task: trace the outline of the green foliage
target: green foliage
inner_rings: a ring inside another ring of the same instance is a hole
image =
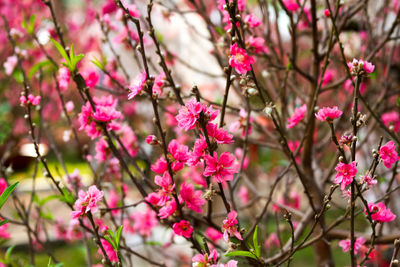
[[[52,64],[51,61],[47,60],[46,60],[39,62],[32,66],[28,73],[28,78],[31,79],[38,70],[43,68],[44,67]]]
[[[29,21],[29,25],[24,18],[23,21],[22,19],[21,25],[29,34],[33,34],[34,32],[35,23],[36,15],[34,14],[30,17]]]
[[[22,70],[18,68],[15,68],[12,74],[12,75],[16,81],[18,83],[22,84],[24,80],[24,78]]]
[[[12,185],[6,188],[0,197],[0,210],[2,207],[3,206],[10,195],[15,189],[17,186],[19,182],[17,182]]]
[[[104,237],[111,245],[114,249],[114,250],[118,251],[120,246],[120,237],[122,232],[123,226],[121,225],[117,230],[115,233],[113,231],[109,230],[107,230],[107,232],[109,236],[104,236]]]
[[[232,257],[236,256],[245,257],[253,258],[253,259],[257,260],[257,257],[252,253],[248,251],[235,251],[227,253],[226,252],[225,256]]]
[[[77,64],[84,56],[83,54],[75,55],[73,47],[73,45],[71,45],[70,53],[69,57],[68,55],[64,48],[58,42],[51,38],[51,41],[57,49],[66,62],[64,63],[65,62],[61,63],[68,68],[70,72],[74,72],[76,70],[76,66]]]
[[[53,264],[52,261],[52,260],[50,257],[49,260],[47,267],[61,267],[65,265],[62,263]]]
[[[12,130],[12,123],[10,117],[10,112],[11,108],[9,104],[10,103],[4,102],[2,103],[0,103],[0,145],[2,145],[5,140],[11,132]]]
[[[91,61],[93,64],[97,66],[100,70],[104,70],[104,64],[105,66],[104,62],[105,63],[103,59],[103,63],[99,61],[99,58],[98,60],[95,56]]]
[[[74,196],[73,195],[68,189],[64,187],[63,189],[62,187],[62,190],[64,194],[61,196],[59,196],[60,201],[71,204],[74,204],[75,200]]]
[[[230,252],[225,254],[225,256],[232,257],[236,256],[241,257],[248,257],[257,260],[259,260],[261,256],[261,245],[259,244],[258,237],[258,226],[256,226],[256,227],[253,234],[253,244],[248,244],[249,248],[250,246],[250,251],[236,251]]]

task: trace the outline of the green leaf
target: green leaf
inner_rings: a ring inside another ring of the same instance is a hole
[[[6,264],[10,264],[11,255],[13,250],[15,247],[15,245],[11,245],[13,246],[10,246],[7,250],[5,254],[5,258]]]
[[[34,32],[35,22],[36,16],[34,13],[30,18],[30,22],[28,27],[27,30],[28,33],[33,34]]]
[[[257,257],[260,257],[261,253],[261,246],[259,245],[258,238],[258,225],[257,225],[254,231],[253,236],[253,244],[255,251]]]
[[[249,257],[254,259],[257,260],[257,257],[255,255],[248,251],[235,251],[227,253],[226,252],[225,256],[232,257],[236,256],[245,257]]]
[[[17,68],[15,68],[12,74],[15,80],[19,83],[23,83],[23,81],[24,79],[22,70],[21,70]]]
[[[51,38],[50,39],[51,41],[55,46],[59,52],[66,62],[67,67],[70,67],[71,65],[71,63],[68,55],[62,46],[58,42]]]
[[[110,244],[113,248],[115,250],[116,250],[116,246],[113,240],[108,236],[104,236],[104,240],[105,238]]]
[[[223,32],[222,28],[217,26],[216,28],[215,26],[215,29],[220,36],[223,36],[224,34],[224,30]]]
[[[8,220],[6,219],[2,219],[4,220],[0,221],[0,226],[4,225],[4,224],[8,223]]]
[[[117,249],[119,249],[120,243],[120,239],[123,227],[122,224],[117,230],[115,238],[116,246],[117,244]]]
[[[0,197],[0,210],[2,206],[3,206],[7,199],[10,195],[15,189],[19,183],[20,182],[17,182],[12,185],[6,188]]]
[[[51,61],[47,60],[45,60],[37,63],[33,66],[32,67],[29,71],[28,76],[29,79],[31,79],[37,71],[45,66],[50,64],[51,66]]]
[[[95,57],[90,61],[97,66],[100,70],[103,70],[104,68],[103,64]]]

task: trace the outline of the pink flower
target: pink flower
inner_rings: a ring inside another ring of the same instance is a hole
[[[178,116],[177,114],[176,119],[178,122],[178,127],[187,131],[196,127],[196,123],[200,116],[200,114],[203,110],[203,104],[199,102],[194,98],[193,98],[186,102],[185,106],[181,107],[178,112]]]
[[[379,153],[380,156],[386,168],[390,169],[395,162],[399,160],[399,157],[396,151],[396,147],[394,142],[392,141],[390,141],[388,142],[380,148]]]
[[[4,191],[8,186],[7,185],[7,184],[6,180],[4,178],[0,178],[0,196]]]
[[[322,86],[329,85],[327,84],[331,83],[334,77],[334,76],[336,73],[334,70],[328,69],[325,73],[323,77]]]
[[[322,108],[317,112],[319,113],[315,114],[316,118],[321,121],[325,121],[329,120],[331,121],[335,119],[340,117],[342,115],[342,111],[338,110],[338,107],[336,106],[332,107],[334,108],[326,107]]]
[[[278,247],[280,247],[280,241],[276,232],[274,232],[269,235],[264,244],[264,245],[267,249],[271,249],[273,246]]]
[[[110,154],[110,150],[108,144],[105,140],[104,138],[100,138],[96,144],[95,149],[96,153],[95,158],[99,163],[104,162],[105,162],[108,157]]]
[[[118,207],[119,201],[120,203],[120,198],[118,194],[115,190],[111,190],[109,193],[109,197],[107,203],[109,208],[114,208]],[[120,212],[120,210],[118,209],[113,209],[112,211],[111,209],[111,214],[115,216],[116,214],[117,216]]]
[[[234,68],[238,73],[243,74],[244,74],[251,70],[251,64],[255,63],[255,59],[247,54],[247,52],[243,49],[238,47],[236,43],[230,46],[230,53],[231,55],[229,61],[230,66]]]
[[[237,213],[236,211],[232,211],[228,213],[227,217],[228,218],[223,221],[223,225],[222,227],[224,230],[223,237],[226,242],[230,241],[229,240],[228,233],[229,235],[230,236],[235,236],[237,239],[242,240],[243,240],[240,233],[237,229],[237,226],[238,222],[236,218],[237,218]]]
[[[190,155],[188,149],[188,147],[179,143],[176,139],[171,140],[171,141],[168,146],[168,150],[172,157],[174,161],[172,164],[172,169],[176,172],[182,169],[183,169],[184,165],[188,160]]]
[[[67,112],[72,112],[74,110],[74,106],[75,107],[73,102],[72,101],[68,101],[67,103],[66,101],[65,107]]]
[[[218,144],[229,144],[233,143],[233,135],[230,134],[225,130],[221,128],[218,128],[217,124],[212,123],[208,123],[206,127],[207,132],[209,136],[210,137],[214,139]]]
[[[329,18],[330,14],[329,9],[325,9],[324,12],[325,17]]]
[[[255,54],[256,53],[269,53],[269,51],[268,47],[264,45],[265,40],[264,39],[260,37],[256,37],[250,36],[246,42],[246,46],[253,50]]]
[[[159,174],[163,174],[164,172],[168,170],[168,168],[166,160],[163,158],[159,158],[155,163],[151,165],[151,170]]]
[[[173,229],[175,234],[180,236],[184,236],[186,238],[190,238],[192,234],[193,230],[193,228],[188,221],[184,220],[179,221],[181,222],[175,223],[173,225]]]
[[[134,98],[137,95],[141,93],[143,89],[147,79],[147,76],[145,71],[144,71],[140,73],[139,73],[131,84],[128,88],[131,92],[128,95],[128,100],[130,100]]]
[[[156,136],[154,135],[148,135],[145,140],[147,144],[151,145],[155,145],[159,144],[159,142]]]
[[[245,23],[249,24],[250,27],[256,27],[260,25],[261,24],[261,20],[257,18],[254,14],[250,13],[252,14],[247,15],[244,20],[245,22]]]
[[[160,199],[157,205],[161,206],[165,204],[169,199],[172,194],[175,187],[175,184],[172,183],[172,179],[168,172],[166,170],[163,175],[162,177],[158,175],[155,176],[155,184],[156,184],[161,187],[161,190],[158,191]]]
[[[115,109],[118,103],[118,100],[113,98],[110,94],[108,97],[104,96],[100,98],[94,98],[94,101],[96,105],[96,109],[92,116],[96,120],[103,122],[109,122],[118,118],[121,116],[121,113]]]
[[[201,208],[206,202],[206,200],[201,197],[202,195],[202,191],[200,190],[194,190],[194,188],[193,184],[189,183],[183,182],[180,189],[180,194],[179,199],[181,203],[184,201],[188,208],[198,213],[202,213],[202,208]]]
[[[191,166],[196,166],[200,159],[204,157],[205,154],[206,156],[206,152],[208,149],[208,147],[204,137],[202,135],[200,138],[195,140],[195,143],[193,148],[193,152],[190,153],[190,157],[188,161],[188,165]]]
[[[245,186],[241,186],[239,192],[238,191],[238,196],[241,200],[241,202],[245,205],[247,204],[249,200],[249,196],[247,187]]]
[[[99,75],[96,70],[90,69],[82,72],[82,75],[85,80],[86,85],[90,88],[94,88],[97,84],[99,80]]]
[[[152,90],[153,95],[161,96],[159,95],[161,95],[163,91],[163,87],[166,77],[165,73],[163,72],[162,72],[157,76],[155,77],[154,84]]]
[[[71,191],[75,191],[75,192],[83,188],[84,186],[82,182],[82,178],[81,177],[78,169],[75,169],[72,174],[67,175],[65,178],[67,185],[67,186]]]
[[[23,94],[21,97],[20,95],[19,101],[20,99],[20,104],[23,105],[25,105],[27,103],[27,99]]]
[[[367,61],[363,61],[362,59],[358,60],[354,58],[352,62],[348,62],[347,64],[352,75],[364,74],[368,74],[373,72],[375,68],[375,66],[371,63]]]
[[[360,177],[361,182],[367,184],[368,187],[372,187],[373,185],[377,184],[378,181],[372,177],[370,173],[368,171],[366,174]]]
[[[207,165],[203,174],[205,176],[213,176],[217,181],[217,182],[221,183],[225,181],[231,181],[233,178],[233,174],[238,172],[234,165],[235,157],[228,152],[224,152],[220,155],[219,160],[216,152],[214,151],[213,156],[205,155],[204,158]]]
[[[157,223],[156,213],[151,209],[147,207],[143,212],[139,211],[131,215],[131,217],[134,221],[134,225],[133,226],[135,230],[136,231],[141,235],[143,236],[150,237],[153,229],[157,224],[158,222]]]
[[[357,238],[354,244],[354,251],[356,255],[362,247],[365,242],[366,241],[364,237],[361,237]],[[351,243],[350,239],[345,239],[347,240],[342,240],[339,242],[339,246],[342,248],[343,252],[346,252],[350,250]]]
[[[339,162],[336,168],[335,169],[337,172],[336,177],[335,175],[334,183],[338,184],[341,183],[341,189],[344,190],[346,186],[351,184],[357,172],[356,161],[355,163],[354,161],[349,164]]]
[[[383,202],[381,202],[377,204],[372,203],[368,203],[368,210],[370,211],[372,220],[379,222],[389,222],[393,221],[396,217],[396,215],[391,212],[389,208],[388,210]],[[368,213],[366,209],[364,209],[365,214],[368,215]]]
[[[177,205],[175,200],[170,200],[172,201],[167,202],[164,207],[162,207],[159,211],[158,215],[161,219],[165,219],[174,214],[177,208]]]
[[[397,132],[400,130],[400,124],[399,113],[396,111],[391,111],[393,112],[389,112],[382,114],[381,118],[384,124],[388,127],[393,127],[393,129],[396,133]]]
[[[58,71],[57,77],[58,85],[59,86],[61,91],[65,91],[68,87],[70,78],[70,73],[68,69],[69,68],[64,67],[62,69],[61,67]]]
[[[211,249],[210,251],[210,255],[209,255],[206,253],[202,254],[198,254],[193,257],[192,258],[193,266],[202,267],[202,266],[204,267],[208,266],[213,263],[216,263],[218,255],[216,250],[215,249]],[[195,264],[197,265],[194,265]]]
[[[288,123],[287,128],[292,128],[298,124],[304,118],[307,111],[307,107],[306,104],[305,104],[300,107],[295,109],[291,117],[287,119]]]
[[[35,106],[40,104],[41,96],[35,96],[31,94],[28,95],[28,100],[31,104]]]
[[[7,75],[11,75],[14,69],[18,62],[18,57],[15,55],[8,57],[6,61],[3,65],[4,69],[5,67],[5,72]]]
[[[74,206],[74,210],[71,215],[72,219],[76,220],[80,217],[79,216],[83,215],[88,212],[95,213],[98,211],[97,203],[103,198],[104,192],[97,189],[96,185],[91,185],[93,186],[90,186],[87,192],[85,192],[81,190],[78,195],[79,197],[77,201],[75,202]]]
[[[118,262],[118,258],[116,253],[112,246],[107,240],[103,239],[101,239],[101,243],[107,255],[111,262]],[[100,247],[98,251],[100,254],[104,254],[103,253]]]
[[[3,224],[5,225],[0,226],[0,239],[10,239],[11,236],[9,232],[7,232],[9,224],[7,223]],[[3,221],[2,217],[1,219],[0,217],[0,222]]]
[[[292,12],[298,11],[296,10],[300,7],[299,6],[296,0],[283,0],[283,2],[286,8],[287,9]]]
[[[205,235],[212,241],[215,243],[222,238],[223,238],[223,234],[215,228],[209,227],[205,230]]]

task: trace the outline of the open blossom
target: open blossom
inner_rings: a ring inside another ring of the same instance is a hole
[[[63,67],[58,70],[57,78],[58,84],[58,85],[61,91],[63,91],[67,89],[69,84],[70,77],[70,73],[67,67]]]
[[[354,58],[352,62],[348,62],[347,65],[352,75],[364,74],[368,74],[373,72],[375,68],[375,66],[371,63],[367,61],[365,61],[361,59],[358,60]]]
[[[283,0],[283,4],[285,5],[286,9],[292,12],[298,11],[296,10],[300,7],[299,6],[297,2],[297,0]]]
[[[214,139],[218,144],[228,144],[233,143],[233,135],[228,133],[227,131],[221,128],[218,128],[217,124],[213,123],[208,123],[206,127],[207,132],[209,136],[210,137]]]
[[[35,96],[31,94],[28,95],[28,100],[31,104],[35,106],[40,104],[41,98],[41,96]]]
[[[90,186],[87,192],[85,192],[81,190],[78,195],[79,197],[77,201],[75,202],[74,206],[74,210],[71,215],[74,220],[78,219],[80,215],[84,215],[84,214],[89,212],[94,213],[98,211],[98,208],[97,203],[103,198],[104,192],[97,189],[96,185],[91,185],[93,186]]]
[[[153,229],[157,225],[158,221],[157,222],[156,214],[153,210],[148,207],[143,211],[138,211],[130,215],[134,222],[133,226],[136,232],[143,236],[150,237]]]
[[[288,123],[287,128],[292,128],[298,124],[304,118],[307,111],[307,107],[306,104],[305,104],[300,107],[295,109],[291,117],[287,119]]]
[[[188,165],[191,166],[196,166],[202,157],[203,158],[206,153],[208,149],[208,147],[204,137],[202,136],[199,137],[201,138],[196,139],[192,152],[190,152],[190,157],[188,161]]]
[[[344,190],[346,186],[351,184],[353,180],[357,173],[356,161],[355,163],[354,161],[348,164],[340,162],[338,164],[335,169],[337,172],[336,177],[335,175],[334,183],[339,184],[340,182],[341,186],[341,189]]]
[[[163,91],[163,87],[166,77],[165,73],[163,72],[160,73],[160,74],[156,76],[154,80],[154,84],[152,90],[153,95],[161,96],[159,95],[161,95]]]
[[[219,240],[223,238],[223,234],[218,230],[212,227],[208,227],[205,231],[205,234],[209,239],[215,243]]]
[[[373,220],[379,222],[389,222],[393,221],[396,217],[396,215],[391,212],[389,208],[388,210],[383,202],[381,202],[376,204],[372,203],[368,203],[368,208],[371,214],[372,221]],[[368,213],[366,209],[364,209],[365,214],[368,215]]]
[[[181,222],[175,223],[173,225],[173,229],[175,234],[180,236],[184,236],[186,238],[190,238],[193,232],[193,228],[188,221],[184,220],[179,221]]]
[[[218,255],[216,250],[214,249],[210,249],[210,254],[206,253],[202,254],[198,254],[193,257],[192,258],[193,265],[199,267],[206,267],[213,263],[216,263]]]
[[[399,113],[396,111],[391,111],[393,112],[389,112],[382,114],[381,118],[384,124],[388,127],[393,127],[394,132],[398,132],[400,129],[400,122]]]
[[[201,208],[206,202],[206,200],[201,197],[202,195],[202,191],[200,190],[194,190],[194,188],[193,184],[189,183],[183,182],[181,186],[179,198],[180,202],[185,202],[188,208],[198,213],[202,213],[202,208]]]
[[[185,106],[181,107],[176,118],[178,122],[178,127],[187,131],[196,127],[196,123],[200,116],[200,114],[203,110],[203,104],[199,102],[194,98],[193,98],[186,102]]]
[[[157,214],[161,219],[165,219],[174,214],[177,208],[177,205],[175,200],[172,200],[168,202],[160,209],[158,214]]]
[[[366,240],[364,237],[361,237],[357,238],[354,244],[354,253],[356,254],[359,252]],[[342,248],[343,252],[348,252],[350,249],[351,244],[351,240],[349,239],[345,239],[347,240],[342,240],[339,242],[339,246]]]
[[[378,181],[377,180],[373,178],[369,172],[366,173],[366,174],[360,177],[360,179],[361,183],[365,183],[368,187],[372,187],[373,185],[377,184]]]
[[[7,75],[11,75],[14,69],[18,62],[18,59],[16,55],[14,55],[9,57],[8,57],[6,61],[3,65],[4,69],[5,67],[5,72]]]
[[[190,155],[187,146],[179,143],[176,139],[172,139],[168,146],[168,150],[171,155],[173,159],[172,166],[173,171],[177,172],[183,168],[185,164],[189,159]]]
[[[94,88],[97,84],[99,80],[99,75],[96,70],[92,69],[90,69],[83,71],[82,74],[83,77],[87,86],[90,88]]]
[[[4,178],[0,178],[0,195],[2,194],[7,187],[7,183],[5,179]]]
[[[380,157],[384,163],[385,167],[387,168],[391,168],[394,163],[399,160],[399,157],[397,152],[396,151],[396,147],[394,142],[392,141],[390,141],[384,145],[380,148],[379,153]]]
[[[250,27],[256,27],[260,25],[261,24],[261,20],[257,18],[254,14],[250,13],[252,14],[250,14],[246,16],[244,22],[245,20],[245,23],[249,24]]]
[[[226,242],[230,241],[229,240],[229,236],[235,236],[237,239],[242,240],[244,240],[243,239],[240,233],[237,228],[238,228],[237,213],[236,211],[232,211],[228,213],[227,218],[223,221],[223,225],[222,227],[224,230],[223,237]]]
[[[231,55],[229,61],[230,66],[234,68],[238,73],[243,74],[244,74],[251,70],[251,65],[256,61],[253,57],[248,55],[246,51],[243,49],[238,47],[236,43],[230,46],[230,53]]]
[[[204,158],[207,165],[203,174],[205,176],[213,176],[216,180],[216,181],[220,183],[226,181],[231,181],[233,178],[233,174],[238,172],[234,165],[235,157],[228,152],[223,152],[218,159],[218,155],[214,151],[213,156],[206,155]]]
[[[145,83],[147,79],[147,76],[145,71],[143,71],[136,76],[134,80],[128,88],[131,92],[128,95],[128,100],[130,100],[134,98],[136,96],[141,93],[144,87]]]
[[[170,198],[170,197],[172,194],[175,187],[175,184],[172,183],[172,179],[168,172],[164,172],[164,173],[162,177],[158,175],[155,176],[155,184],[156,184],[161,187],[161,190],[158,191],[159,197],[160,195],[160,200],[158,204],[160,206],[164,205]]]
[[[333,120],[340,117],[342,115],[342,111],[339,110],[337,106],[335,106],[331,108],[329,107],[325,107],[320,109],[316,115],[315,113],[316,118],[321,121]]]
[[[110,243],[106,240],[105,239],[101,239],[101,243],[107,255],[111,262],[118,262],[118,258],[116,253],[114,249]],[[101,249],[99,248],[98,252],[101,254],[103,254]]]
[[[161,157],[155,163],[151,165],[151,170],[159,174],[163,174],[164,172],[168,170],[168,166],[166,161],[165,159]]]

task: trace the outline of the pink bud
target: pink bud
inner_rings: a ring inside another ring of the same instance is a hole
[[[325,9],[324,12],[325,17],[329,18],[330,14],[329,9]]]
[[[66,111],[69,112],[73,111],[74,107],[74,103],[72,101],[68,101],[65,105]]]
[[[145,140],[147,144],[152,145],[158,145],[159,143],[159,142],[156,136],[152,135],[148,135],[150,136],[147,136]]]
[[[20,102],[23,106],[24,105],[27,103],[27,100],[25,96],[21,96],[20,98]]]

